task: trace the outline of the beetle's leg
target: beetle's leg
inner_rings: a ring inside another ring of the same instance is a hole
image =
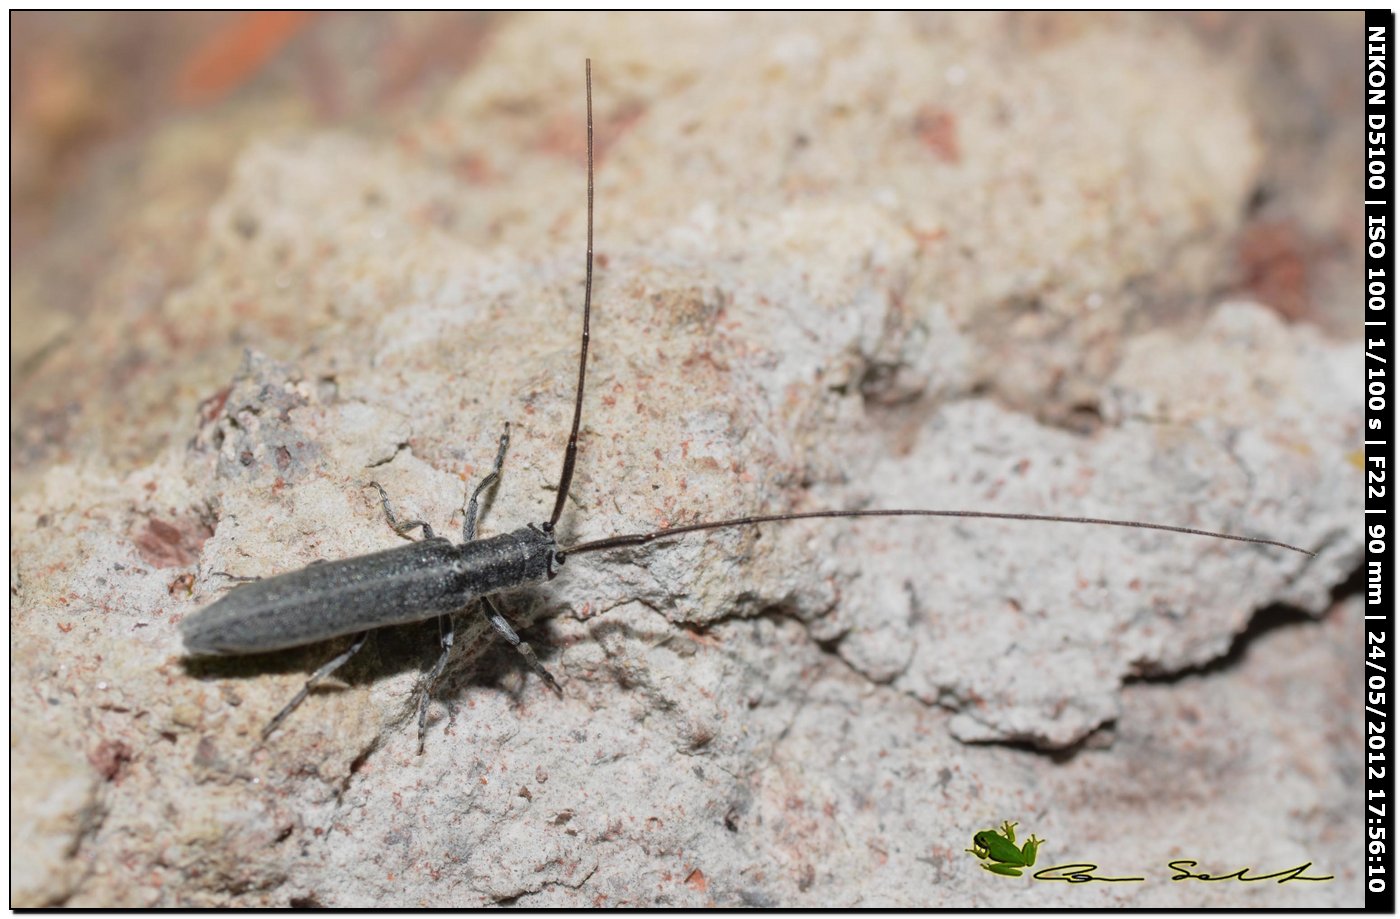
[[[375,487],[379,492],[383,509],[389,523],[398,535],[408,538],[408,532],[415,528],[421,527],[424,538],[429,539],[434,538],[434,532],[429,524],[425,521],[417,520],[401,523],[397,520],[389,499],[383,487],[376,481],[369,481],[366,485]]]
[[[433,686],[445,668],[449,658],[455,637],[453,618],[449,613],[438,616],[441,652],[433,667],[423,680],[418,711],[418,752],[421,756],[424,751],[427,716]]]
[[[210,572],[211,576],[218,576],[226,578],[232,581],[240,583],[257,581],[263,579],[259,576],[244,576],[236,575],[223,571],[215,571]]]
[[[214,589],[220,591],[226,591],[235,589],[239,584],[253,582],[263,579],[258,576],[241,576],[222,571],[213,571],[209,575],[220,577],[227,579],[231,583],[219,584]]]
[[[331,660],[314,672],[294,698],[263,728],[262,735],[264,740],[306,699],[311,689],[320,681],[328,677],[347,662],[363,647],[370,633],[366,631],[358,635],[347,650]]]
[[[469,542],[475,539],[478,511],[479,498],[486,489],[499,479],[505,455],[509,441],[509,422],[506,422],[499,443],[498,451],[491,471],[485,476],[472,493],[465,515],[463,532],[464,542]]]
[[[483,597],[482,604],[488,620],[495,630],[523,656],[528,664],[556,693],[562,695],[562,689],[552,675],[541,665],[529,643],[522,641],[490,597]]]
[[[217,589],[224,590],[228,590],[233,589],[236,584],[256,582],[265,579],[261,576],[243,576],[237,575],[224,571],[212,571],[209,575],[214,576],[222,577],[235,583],[221,586]],[[307,563],[307,567],[325,563],[327,560],[323,558],[317,558]]]

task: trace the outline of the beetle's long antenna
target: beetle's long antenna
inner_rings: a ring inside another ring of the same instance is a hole
[[[802,519],[915,516],[920,517],[975,518],[1068,523],[1146,529],[1271,546],[1313,556],[1313,552],[1279,541],[1198,529],[1137,521],[1099,518],[953,510],[894,509],[890,510],[836,510],[750,516],[718,521],[689,524],[651,532],[621,535],[575,544],[562,550],[562,554],[587,553],[643,544],[701,531]],[[561,515],[567,499],[576,460],[587,364],[593,269],[594,156],[591,84],[591,59],[586,59],[585,66],[587,121],[587,254],[582,337],[573,421],[552,516],[542,529],[551,534]]]
[[[587,256],[582,339],[577,382],[575,406],[571,431],[566,450],[555,505],[549,522],[542,527],[547,532],[552,532],[562,513],[569,491],[577,454],[577,444],[581,418],[590,332],[591,293],[593,270],[594,155],[592,105],[591,92],[591,59],[585,59],[587,123]]]
[[[975,518],[1101,525],[1162,531],[1277,547],[1315,557],[1315,553],[1283,542],[1198,529],[1137,521],[1098,518],[955,510],[892,509],[888,510],[834,510],[751,516],[719,521],[690,524],[644,533],[620,535],[576,544],[561,550],[566,555],[601,551],[623,547],[641,545],[694,532],[788,520],[863,517],[922,517]]]

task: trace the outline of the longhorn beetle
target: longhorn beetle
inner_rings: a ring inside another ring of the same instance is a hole
[[[502,614],[492,595],[554,578],[570,556],[635,546],[696,532],[800,519],[901,516],[975,518],[1086,524],[1147,529],[1271,546],[1311,555],[1307,550],[1273,540],[1140,521],[962,510],[889,509],[883,510],[829,510],[752,516],[682,525],[650,532],[619,535],[560,547],[555,531],[567,499],[576,459],[587,363],[593,267],[594,153],[590,63],[585,68],[587,119],[587,250],[582,332],[573,418],[553,510],[547,522],[484,539],[475,539],[479,499],[500,477],[509,438],[507,423],[492,468],[470,494],[460,546],[436,535],[427,521],[399,521],[383,488],[374,481],[387,521],[401,537],[420,528],[423,539],[393,549],[337,561],[315,563],[302,569],[239,586],[181,623],[185,646],[192,655],[234,655],[274,651],[354,634],[350,647],[316,670],[290,702],[262,730],[265,739],[304,701],[313,686],[340,668],[363,647],[372,629],[437,617],[442,651],[422,683],[418,708],[419,753],[423,747],[431,688],[448,663],[454,636],[452,614],[476,602],[490,623],[556,693],[563,691]]]

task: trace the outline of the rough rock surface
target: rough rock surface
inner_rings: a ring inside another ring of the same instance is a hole
[[[513,20],[437,111],[396,140],[322,131],[250,145],[206,225],[197,275],[161,303],[149,327],[189,330],[156,370],[125,366],[153,407],[139,435],[109,422],[84,455],[49,467],[12,500],[12,731],[15,905],[926,905],[1337,906],[1360,902],[1358,663],[1352,645],[1360,607],[1333,597],[1360,559],[1353,457],[1360,421],[1358,351],[1255,305],[1211,296],[1221,242],[1239,231],[1261,155],[1233,73],[1178,31],[1101,25],[1004,54],[1005,24],[993,17],[733,20],[719,17]],[[770,526],[572,559],[558,580],[505,601],[566,688],[557,699],[470,613],[458,618],[459,653],[437,690],[425,756],[415,756],[414,690],[437,648],[433,624],[389,630],[265,743],[258,730],[334,647],[216,662],[183,659],[177,624],[225,587],[217,572],[259,576],[396,544],[365,481],[380,480],[403,513],[456,533],[464,490],[488,468],[503,421],[514,438],[485,533],[547,518],[570,414],[582,273],[581,58],[593,54],[599,144],[596,312],[582,452],[562,530],[567,541],[752,512],[829,507],[947,507],[1136,518],[1270,536],[1318,549],[1318,557],[1162,533],[974,521],[854,521]],[[1067,885],[992,876],[964,851],[974,833],[1009,820],[1047,840],[1040,865],[1089,860],[1141,884]],[[1169,881],[1168,859],[1193,858],[1217,873],[1311,863],[1329,883],[1191,885]],[[114,357],[112,338],[93,337],[92,360]]]

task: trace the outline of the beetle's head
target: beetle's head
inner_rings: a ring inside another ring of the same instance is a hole
[[[537,548],[545,560],[546,569],[545,580],[552,580],[566,561],[566,554],[560,550],[555,535],[555,528],[553,524],[546,522],[538,526],[530,525],[527,529],[539,538],[532,542],[532,548]]]

